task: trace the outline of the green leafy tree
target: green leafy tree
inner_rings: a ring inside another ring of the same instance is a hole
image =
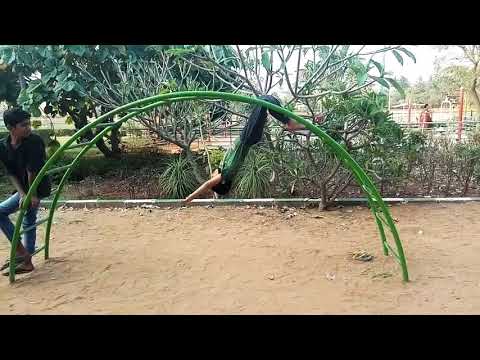
[[[470,93],[473,105],[474,105],[478,112],[480,112],[480,45],[442,45],[436,47],[440,50],[446,50],[450,48],[455,48],[460,50],[461,56],[456,56],[452,59],[444,59],[444,61],[449,61],[454,63],[454,65],[459,65],[459,64],[467,66],[469,74],[465,74],[462,69],[462,74],[461,78],[465,79],[467,84],[461,82],[467,86],[465,86],[466,90]]]
[[[106,109],[92,101],[87,95],[91,90],[92,82],[79,68],[80,64],[89,69],[93,72],[105,76],[112,76],[112,70],[117,60],[123,58],[135,58],[142,54],[142,48],[138,46],[131,48],[121,45],[13,45],[0,47],[0,57],[4,63],[8,65],[17,78],[20,91],[17,98],[16,103],[32,113],[36,117],[41,116],[41,109],[46,114],[53,117],[58,115],[67,117],[67,121],[71,121],[77,129],[84,127],[92,117],[96,117],[104,113]],[[118,133],[113,131],[110,140],[110,149],[103,140],[97,142],[97,147],[107,156],[117,156],[119,152],[118,141]],[[95,133],[90,130],[81,141],[93,139]],[[16,93],[12,90],[9,94],[11,100]]]

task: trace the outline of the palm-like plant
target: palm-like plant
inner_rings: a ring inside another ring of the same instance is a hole
[[[271,185],[270,180],[273,170],[271,160],[264,151],[263,152],[259,146],[254,146],[250,151],[243,165],[240,170],[235,182],[234,185],[236,195],[243,198],[259,198],[267,196]]]
[[[159,180],[160,191],[170,198],[184,198],[193,191],[198,185],[193,170],[191,166],[185,157],[180,156],[173,159],[167,166],[164,172],[160,175]]]

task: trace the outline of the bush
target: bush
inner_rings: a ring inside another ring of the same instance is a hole
[[[212,170],[219,168],[225,154],[225,150],[221,148],[214,148],[208,150],[210,161],[210,165],[211,163]]]
[[[60,137],[67,136],[72,136],[78,131],[75,129],[57,129],[59,130],[55,130],[55,132],[56,136]]]
[[[169,162],[164,172],[159,176],[159,183],[160,191],[169,198],[184,198],[194,191],[198,185],[194,174],[192,168],[187,160],[182,156],[178,156]]]
[[[234,184],[235,193],[242,198],[257,198],[266,197],[270,192],[270,180],[273,169],[271,161],[265,152],[258,146],[253,146],[239,171],[238,175],[235,179]]]

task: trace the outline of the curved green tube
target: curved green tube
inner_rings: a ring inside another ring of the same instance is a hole
[[[162,100],[161,102],[157,102],[139,109],[137,109],[133,112],[123,117],[119,120],[113,123],[107,127],[99,133],[80,151],[72,162],[72,166],[66,171],[59,184],[57,189],[58,189],[52,200],[45,232],[45,259],[49,259],[49,247],[51,226],[53,221],[54,212],[55,212],[57,203],[64,185],[70,176],[73,170],[74,166],[78,163],[82,156],[102,138],[107,132],[111,130],[115,127],[120,127],[122,123],[137,115],[142,112],[147,111],[164,103]]]
[[[49,214],[46,234],[45,257],[48,258],[49,252],[49,245],[50,229],[57,202],[63,186],[70,174],[73,167],[89,148],[95,144],[107,131],[140,113],[171,102],[196,100],[197,99],[227,100],[259,105],[283,114],[301,124],[320,138],[331,149],[347,168],[351,170],[355,178],[367,195],[370,207],[378,226],[384,254],[388,255],[390,246],[387,242],[384,225],[386,225],[393,237],[398,254],[393,253],[401,265],[403,281],[409,281],[407,265],[402,245],[396,227],[388,209],[374,184],[364,171],[346,150],[321,129],[296,114],[276,105],[263,100],[236,94],[208,91],[184,91],[151,96],[119,107],[101,116],[78,131],[54,153],[37,175],[25,198],[16,223],[10,256],[10,282],[14,282],[15,278],[14,270],[15,266],[15,250],[18,245],[21,224],[26,210],[30,204],[31,195],[36,189],[48,170],[52,167],[71,144],[88,130],[93,128],[107,119],[118,114],[129,113],[99,133],[77,156],[63,177],[54,198]]]

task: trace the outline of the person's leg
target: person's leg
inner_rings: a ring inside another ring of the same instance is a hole
[[[0,227],[2,231],[9,241],[11,242],[14,232],[14,226],[9,217],[12,213],[17,211],[19,207],[19,202],[20,198],[18,193],[16,193],[9,198],[1,203],[0,204]]]
[[[36,235],[36,227],[24,233],[23,240],[23,245],[31,255],[35,251]],[[38,207],[34,208],[30,207],[27,211],[24,217],[22,224],[24,229],[34,225],[37,219]]]
[[[16,193],[0,204],[0,227],[2,231],[10,242],[13,238],[15,228],[13,224],[9,218],[9,214],[10,215],[18,210],[19,206],[20,197],[18,193]],[[30,255],[21,242],[19,242],[16,251],[16,256],[26,258],[23,262],[26,268],[28,269],[33,268]],[[3,267],[8,266],[6,263]]]
[[[256,106],[252,111],[249,116],[245,125],[240,135],[240,142],[249,145],[253,145],[261,141],[262,138],[267,117],[267,109],[260,106]]]

